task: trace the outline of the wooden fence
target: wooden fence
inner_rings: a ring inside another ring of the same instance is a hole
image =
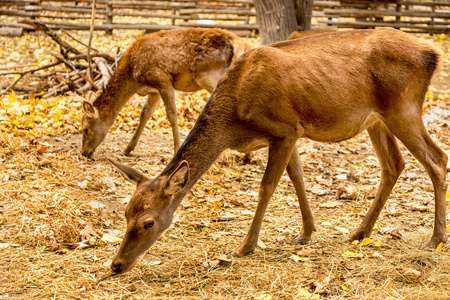
[[[159,0],[130,1],[110,0],[97,0],[95,30],[103,30],[111,34],[113,29],[140,29],[151,31],[184,27],[219,27],[244,33],[257,30],[253,0]],[[371,28],[383,26],[389,26],[412,32],[445,33],[450,33],[450,1],[423,1],[381,0],[377,1],[359,0],[314,0],[313,28],[323,27],[354,28]],[[92,11],[92,0],[0,0],[0,15],[8,16],[2,18],[1,26],[29,29],[25,24],[15,24],[19,18],[30,18],[38,20],[53,29],[86,30],[90,29],[90,22]]]

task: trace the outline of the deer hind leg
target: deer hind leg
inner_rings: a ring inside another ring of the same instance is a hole
[[[142,110],[140,117],[139,123],[128,145],[124,151],[124,154],[128,156],[135,148],[144,129],[149,119],[153,114],[159,104],[160,96],[158,93],[151,93],[147,95],[147,100]]]
[[[381,171],[381,181],[375,198],[368,212],[359,227],[347,237],[342,240],[345,242],[356,240],[361,240],[371,235],[373,227],[393,188],[404,167],[404,161],[398,146],[394,135],[388,130],[384,124],[380,121],[367,129],[378,158],[380,163]]]
[[[269,154],[267,166],[260,185],[258,205],[250,228],[246,236],[240,246],[235,249],[231,255],[237,257],[242,257],[251,253],[253,253],[256,247],[260,230],[269,201],[289,161],[293,149],[295,145],[295,140],[289,139],[290,140],[284,139],[284,140],[271,143],[269,146]]]
[[[293,238],[292,243],[301,244],[306,244],[310,239],[313,231],[315,231],[313,216],[306,196],[303,172],[299,155],[296,146],[293,151],[286,169],[289,176],[295,188],[299,203],[302,216],[303,229],[301,234]]]
[[[432,237],[426,246],[431,248],[435,248],[442,242],[446,242],[446,202],[445,198],[446,190],[446,168],[448,157],[446,153],[435,144],[427,132],[422,119],[420,109],[416,109],[416,114],[397,112],[395,117],[386,120],[386,123],[392,132],[408,149],[424,167],[431,179],[434,188],[435,198],[435,212],[434,229]],[[411,104],[410,112],[415,109]]]

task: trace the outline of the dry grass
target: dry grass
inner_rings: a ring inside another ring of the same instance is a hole
[[[287,176],[283,176],[267,212],[260,237],[261,242],[254,255],[217,265],[214,258],[231,251],[239,245],[249,227],[256,202],[258,188],[266,160],[266,150],[258,151],[251,165],[242,165],[242,155],[227,151],[198,183],[179,208],[175,223],[142,258],[135,268],[128,273],[96,282],[109,273],[109,265],[119,243],[101,241],[103,234],[122,236],[125,227],[124,206],[121,202],[132,194],[134,187],[123,180],[105,159],[111,157],[141,170],[150,176],[156,176],[171,158],[172,140],[166,121],[160,117],[151,120],[133,158],[120,155],[132,134],[123,130],[133,126],[128,113],[137,107],[132,102],[126,109],[122,119],[98,150],[95,161],[87,161],[79,156],[80,136],[62,129],[50,135],[27,136],[26,131],[4,132],[0,135],[0,264],[2,272],[0,283],[0,298],[13,299],[298,299],[317,297],[331,299],[450,299],[450,247],[445,245],[442,251],[428,251],[421,247],[431,235],[434,217],[433,194],[431,183],[424,170],[407,151],[403,151],[407,166],[377,223],[378,229],[371,235],[374,242],[381,241],[380,248],[340,243],[345,231],[357,228],[373,199],[381,172],[366,133],[339,144],[325,144],[304,140],[299,143],[308,191],[317,229],[310,243],[304,246],[292,245],[289,241],[301,230],[301,219],[294,190]],[[203,104],[206,95],[202,93],[183,97],[180,112],[185,135],[196,116],[196,109],[186,110],[187,100]],[[450,151],[448,121],[429,125],[432,136],[446,151]],[[432,98],[431,105],[450,105],[449,96]],[[88,233],[91,227],[91,245],[83,249],[81,232]],[[336,200],[337,190],[345,191],[351,197]],[[93,200],[107,206],[95,209],[90,204]],[[344,257],[346,250],[362,257]],[[433,92],[440,92],[438,82]]]

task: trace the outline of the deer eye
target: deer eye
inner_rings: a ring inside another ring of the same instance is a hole
[[[152,220],[147,220],[149,221],[145,221],[143,227],[145,228],[143,229],[147,229],[150,228],[154,226],[154,221]]]

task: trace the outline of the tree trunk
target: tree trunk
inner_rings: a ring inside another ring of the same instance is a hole
[[[311,23],[313,7],[313,0],[296,0],[296,4],[297,18],[299,29],[300,31],[304,31],[311,30]]]
[[[272,43],[286,39],[292,32],[298,30],[296,11],[295,0],[255,0],[254,3],[259,28],[260,40],[260,44],[263,45]]]

